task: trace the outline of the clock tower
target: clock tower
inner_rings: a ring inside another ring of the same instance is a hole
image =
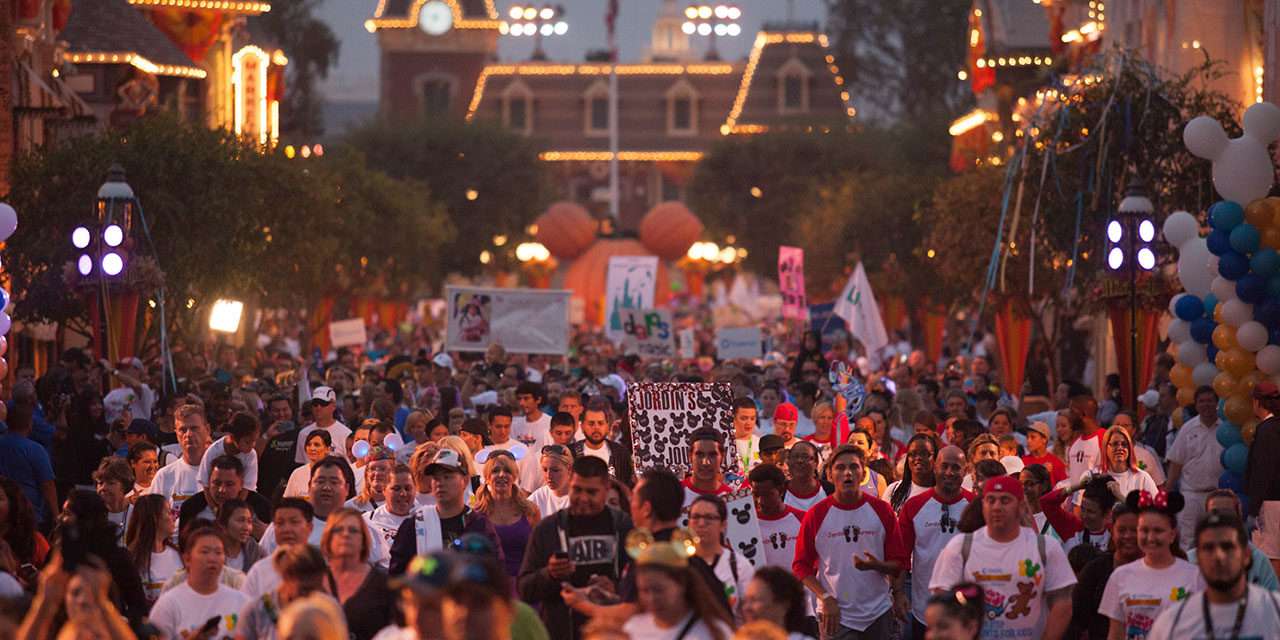
[[[380,0],[374,16],[365,22],[366,29],[377,35],[380,51],[380,110],[383,115],[403,119],[425,116],[450,116],[460,118],[465,116],[478,79],[485,66],[496,59],[500,21],[492,0]]]

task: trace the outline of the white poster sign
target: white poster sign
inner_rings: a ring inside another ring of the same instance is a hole
[[[717,357],[723,361],[738,359],[755,359],[763,356],[763,337],[760,327],[748,327],[744,328],[723,328],[718,330],[716,334],[716,345]]]
[[[755,507],[753,495],[748,487],[743,487],[733,494],[725,496],[728,512],[726,535],[729,545],[738,556],[747,560],[757,569],[764,565],[765,559],[762,534]]]
[[[637,474],[656,466],[664,467],[682,477],[690,470],[689,449],[689,435],[696,429],[702,427],[714,428],[722,433],[725,451],[722,469],[725,474],[737,472],[738,466],[732,419],[733,394],[731,385],[726,382],[709,383],[638,383],[627,393],[628,415],[631,427],[634,467]]]
[[[695,330],[691,328],[680,329],[678,337],[679,341],[680,357],[685,358],[692,358],[696,357],[696,341]]]
[[[490,344],[499,343],[510,353],[563,355],[568,352],[569,332],[570,292],[565,290],[513,289],[450,286],[446,288],[448,316],[446,351],[484,351]]]
[[[328,327],[331,344],[334,348],[352,346],[363,346],[367,341],[366,327],[362,318],[349,319],[331,322]]]
[[[622,309],[624,337],[623,345],[626,353],[651,358],[666,358],[675,356],[674,331],[670,310],[652,310]]]
[[[621,309],[652,309],[654,305],[655,290],[658,264],[656,256],[614,256],[610,258],[607,274],[604,305],[605,315],[604,320],[606,336],[615,341],[619,341],[624,337]]]

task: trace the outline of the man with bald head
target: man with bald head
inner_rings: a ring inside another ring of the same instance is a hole
[[[924,614],[929,595],[929,582],[936,558],[952,537],[959,534],[957,526],[961,513],[973,498],[973,494],[961,487],[966,463],[964,451],[957,446],[946,446],[939,451],[934,461],[935,486],[911,498],[904,504],[899,514],[899,527],[904,547],[911,550],[911,571],[912,575],[910,601],[911,621],[914,631],[912,637],[925,638]],[[907,596],[899,587],[896,591],[895,607],[905,607],[899,600]]]

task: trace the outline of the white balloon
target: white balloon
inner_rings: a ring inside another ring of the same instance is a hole
[[[1177,318],[1176,308],[1178,301],[1187,295],[1185,292],[1176,294],[1171,298],[1168,308],[1171,315]]]
[[[1252,320],[1252,306],[1238,299],[1232,299],[1222,304],[1222,315],[1223,321],[1232,326],[1239,327]]]
[[[11,317],[5,312],[0,312],[0,335],[8,334],[11,327]]]
[[[1211,362],[1206,361],[1194,367],[1192,373],[1193,382],[1197,386],[1210,386],[1219,372],[1218,368]]]
[[[1189,293],[1202,298],[1210,292],[1210,285],[1216,274],[1208,269],[1207,265],[1211,255],[1203,238],[1198,238],[1187,242],[1181,247],[1178,263],[1178,277],[1185,290]]]
[[[1274,345],[1267,345],[1257,352],[1255,362],[1258,369],[1269,375],[1273,375],[1280,374],[1280,346]]]
[[[1210,291],[1218,300],[1219,304],[1237,298],[1235,283],[1220,276],[1216,276],[1212,281],[1210,285]]]
[[[401,436],[397,433],[391,433],[384,437],[383,446],[393,451],[397,451],[404,446],[404,442]]]
[[[1184,143],[1190,152],[1199,157],[1210,160],[1214,160],[1222,154],[1230,142],[1220,123],[1206,115],[1201,115],[1188,122],[1184,129]]]
[[[1190,327],[1190,323],[1176,318],[1169,323],[1167,330],[1167,338],[1177,345],[1191,340]]]
[[[1163,231],[1166,241],[1174,247],[1179,247],[1188,240],[1198,237],[1200,226],[1196,218],[1186,211],[1178,211],[1171,214],[1164,222]]]
[[[0,203],[0,241],[5,241],[17,230],[18,222],[16,211],[9,205],[4,203]]]
[[[1228,140],[1220,124],[1205,115],[1195,118],[1184,128],[1184,142],[1193,154],[1213,162],[1213,178],[1215,189],[1222,197],[1244,206],[1267,195],[1273,183],[1274,169],[1266,147],[1280,136],[1280,108],[1270,103],[1256,103],[1246,111],[1244,119],[1244,134],[1238,138]]]
[[[1257,352],[1267,345],[1269,336],[1266,327],[1259,322],[1251,320],[1239,326],[1236,333],[1236,339],[1240,346],[1250,352]]]
[[[1192,368],[1202,363],[1207,361],[1207,351],[1206,346],[1194,341],[1187,341],[1182,343],[1178,346],[1177,357],[1178,362]]]
[[[1243,118],[1243,126],[1245,134],[1264,143],[1269,143],[1280,138],[1280,107],[1268,102],[1261,102],[1250,106],[1246,111]]]

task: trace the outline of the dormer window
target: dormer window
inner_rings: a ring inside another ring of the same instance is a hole
[[[419,93],[423,114],[429,116],[447,114],[451,107],[454,90],[454,78],[450,76],[437,74],[428,74],[418,79]]]
[[[698,126],[698,93],[686,79],[682,78],[666,92],[667,108],[667,134],[675,136],[689,136],[697,134]]]
[[[793,57],[780,67],[777,74],[778,92],[778,111],[783,114],[799,114],[808,113],[810,102],[810,82],[813,74],[799,59]]]
[[[602,81],[593,84],[584,94],[584,133],[589,136],[607,136],[609,127],[609,93],[607,85]]]
[[[532,92],[526,84],[518,79],[503,91],[503,124],[510,129],[525,135],[531,134],[533,127],[533,99]]]

